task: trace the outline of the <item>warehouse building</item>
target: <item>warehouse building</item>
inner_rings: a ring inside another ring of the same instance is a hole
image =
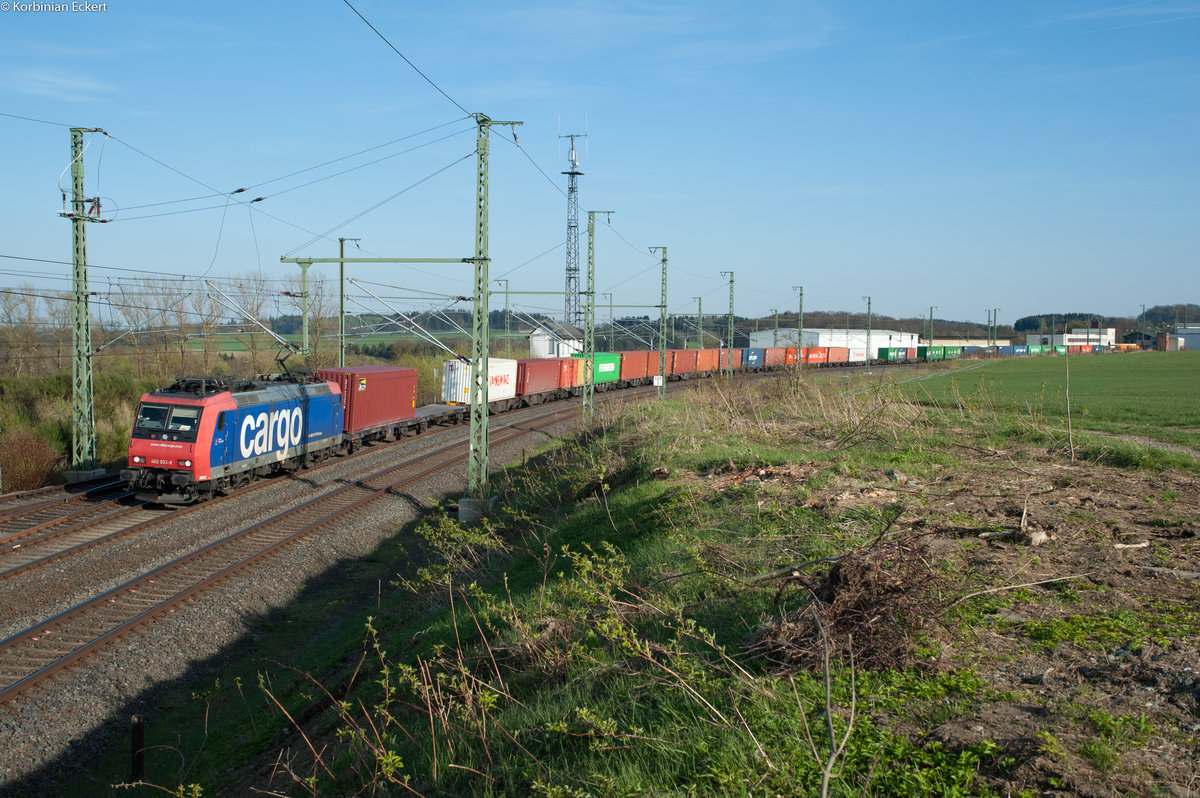
[[[1098,345],[1110,347],[1116,343],[1116,329],[1111,328],[1074,328],[1070,332],[1053,334],[1031,333],[1026,335],[1026,345],[1034,345],[1068,346],[1089,345]]]
[[[1183,326],[1177,325],[1173,336],[1180,340],[1179,349],[1194,350],[1200,349],[1200,326]]]

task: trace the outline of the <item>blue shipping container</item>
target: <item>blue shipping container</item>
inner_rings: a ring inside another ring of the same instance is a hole
[[[1011,346],[1000,346],[996,348],[998,356],[1014,356],[1014,347],[1010,345]]]
[[[748,348],[743,350],[743,356],[742,367],[747,369],[760,368],[764,365],[765,359],[765,350],[760,348]]]
[[[1019,355],[1028,355],[1028,346],[1013,346],[1014,354]]]

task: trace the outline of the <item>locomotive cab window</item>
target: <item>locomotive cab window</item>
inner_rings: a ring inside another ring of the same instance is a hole
[[[139,406],[133,432],[134,437],[196,442],[201,408],[194,406],[166,405],[144,403]]]
[[[139,407],[134,429],[143,430],[150,430],[163,429],[166,424],[166,420],[169,414],[169,408],[165,406],[142,403]]]

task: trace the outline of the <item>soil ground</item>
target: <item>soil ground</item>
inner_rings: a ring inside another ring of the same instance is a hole
[[[953,601],[927,631],[938,643],[930,664],[939,669],[966,668],[978,675],[991,693],[1005,697],[925,731],[954,749],[992,739],[1013,759],[1001,771],[982,775],[1001,795],[1032,788],[1040,795],[1200,795],[1200,556],[1196,540],[1200,527],[1200,486],[1192,473],[1128,470],[1076,463],[1031,447],[1022,452],[963,449],[959,465],[932,479],[918,480],[902,474],[881,472],[856,479],[839,476],[805,501],[833,517],[851,508],[905,507],[892,527],[923,538],[943,571],[959,575],[941,584],[941,590],[975,598]],[[797,466],[762,478],[801,481],[811,476],[811,466]]]

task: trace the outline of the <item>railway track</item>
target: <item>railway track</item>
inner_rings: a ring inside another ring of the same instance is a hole
[[[74,496],[79,494],[71,494],[72,489],[81,492],[93,490],[98,487],[112,483],[116,480],[117,474],[106,474],[93,480],[87,480],[67,485],[55,485],[0,495],[0,504],[9,503],[40,496],[49,496],[56,497],[51,501],[68,501]]]
[[[110,480],[78,493],[66,493],[62,485],[48,491],[49,497],[30,504],[7,508],[0,512],[0,546],[5,545],[14,536],[24,532],[37,531],[65,521],[99,503],[116,502],[130,495],[124,483],[118,480]]]
[[[135,632],[162,615],[287,546],[297,542],[410,483],[465,460],[469,441],[459,440],[418,455],[320,495],[128,581],[59,614],[0,641],[0,703],[4,703],[50,679],[118,639]],[[494,446],[535,433],[575,416],[578,408],[573,404],[505,425],[491,435]]]

